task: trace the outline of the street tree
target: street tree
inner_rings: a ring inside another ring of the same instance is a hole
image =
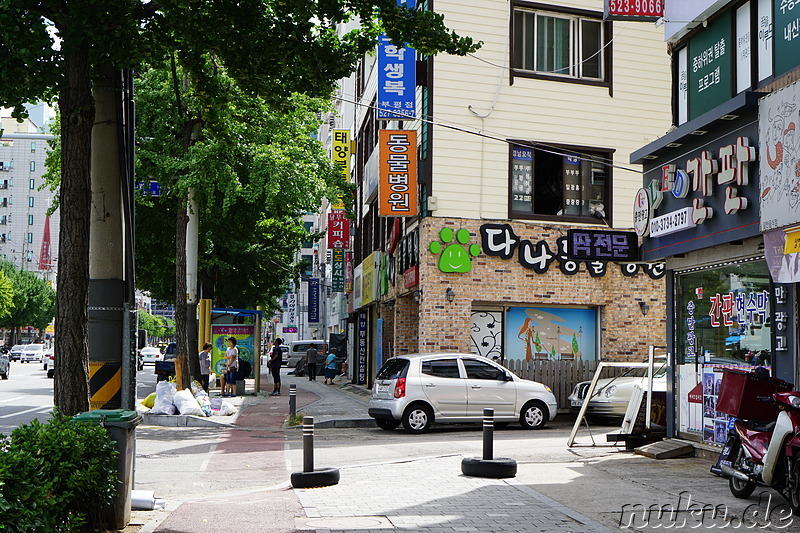
[[[427,11],[409,11],[392,0],[255,0],[247,3],[231,0],[126,0],[99,2],[67,2],[63,0],[4,0],[0,14],[0,105],[14,107],[16,116],[24,115],[23,102],[57,99],[61,116],[61,165],[60,204],[70,206],[61,213],[59,272],[56,308],[56,345],[61,369],[54,385],[54,402],[66,416],[88,409],[88,298],[91,189],[91,138],[95,112],[92,90],[93,77],[108,68],[136,67],[144,60],[164,57],[167,51],[178,52],[186,69],[205,67],[207,54],[226,69],[245,91],[280,102],[294,91],[323,96],[330,93],[334,81],[349,74],[359,56],[374,47],[381,29],[396,43],[408,42],[425,55],[442,51],[463,54],[476,49],[471,39],[460,37],[444,27],[442,15]],[[336,33],[337,24],[357,18],[362,26],[341,36]]]
[[[7,301],[5,306],[7,313],[0,316],[0,327],[12,329],[12,343],[16,341],[16,334],[20,327],[30,326],[43,331],[53,320],[55,308],[55,293],[48,282],[39,278],[32,272],[18,269],[8,261],[0,261],[0,300],[4,300],[10,293],[11,300],[10,307]],[[4,278],[10,287],[3,283]]]

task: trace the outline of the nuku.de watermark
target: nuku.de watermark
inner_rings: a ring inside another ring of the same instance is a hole
[[[731,513],[725,504],[702,504],[692,501],[692,495],[687,491],[683,491],[678,494],[677,506],[670,503],[664,505],[654,504],[647,506],[643,504],[624,504],[620,512],[619,528],[624,529],[738,529],[744,530],[771,527],[782,529],[790,526],[795,522],[790,505],[781,499],[777,502],[773,501],[773,494],[768,491],[760,492],[758,501],[749,505],[740,513]]]

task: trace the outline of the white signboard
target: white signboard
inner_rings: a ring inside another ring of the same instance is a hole
[[[758,9],[758,19],[757,26],[758,30],[757,37],[758,77],[759,81],[763,80],[772,75],[772,50],[773,39],[772,6],[771,0],[758,0],[757,11]]]
[[[736,10],[736,54],[735,58],[736,64],[736,92],[738,93],[748,89],[751,85],[751,54],[750,9],[750,4],[746,3]]]
[[[761,218],[760,227],[763,232],[800,223],[800,177],[797,170],[800,166],[800,84],[796,82],[789,86],[761,99],[759,103],[760,205]]]
[[[682,209],[670,212],[654,218],[650,222],[650,237],[658,237],[667,235],[696,227],[696,225],[692,220],[693,207],[687,207]]]

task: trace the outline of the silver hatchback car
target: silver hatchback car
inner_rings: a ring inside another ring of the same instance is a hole
[[[469,423],[482,421],[484,408],[493,408],[496,423],[503,425],[517,420],[524,428],[540,429],[557,415],[557,402],[550,389],[541,383],[521,379],[500,365],[480,356],[463,353],[435,353],[397,356],[387,360],[377,374],[368,408],[369,415],[374,418],[378,426],[391,431],[402,423],[406,430],[413,433],[427,432],[433,422]]]

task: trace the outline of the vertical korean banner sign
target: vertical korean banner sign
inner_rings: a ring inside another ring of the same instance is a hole
[[[319,323],[320,316],[319,315],[320,293],[320,282],[319,278],[310,278],[308,281],[309,292],[308,301],[308,323]]]
[[[327,244],[328,248],[336,249],[338,248],[345,249],[349,249],[350,222],[345,215],[345,211],[336,209],[328,212],[327,235]]]
[[[332,292],[345,292],[345,250],[338,248],[332,249]]]
[[[345,182],[349,182],[350,170],[350,157],[351,153],[350,134],[350,130],[333,130],[332,141],[332,160],[340,172]],[[332,205],[332,209],[344,209],[344,204],[340,196]]]
[[[380,177],[379,190],[379,216],[416,216],[418,212],[417,177],[417,140],[416,131],[396,130],[381,130],[379,138]]]
[[[294,293],[289,293],[286,298],[287,304],[287,317],[286,321],[289,326],[297,326],[297,295]]]
[[[226,364],[225,355],[227,348],[226,341],[228,337],[232,337],[236,339],[240,358],[247,361],[251,364],[251,373],[254,366],[253,362],[254,344],[254,325],[212,325],[212,370],[215,374],[220,375],[224,373]]]
[[[383,364],[383,334],[384,318],[377,318],[376,341],[376,361],[375,368],[380,369]]]
[[[377,119],[393,119],[416,116],[416,54],[414,49],[407,46],[397,46],[390,41],[387,36],[382,34],[379,38],[378,55],[378,70]],[[414,10],[416,6],[415,0],[407,0],[406,2],[398,1],[398,5],[405,5],[407,9]]]
[[[357,358],[356,362],[357,378],[357,384],[361,385],[366,384],[368,346],[367,339],[367,315],[364,311],[358,313],[357,326],[357,345],[356,352]]]

